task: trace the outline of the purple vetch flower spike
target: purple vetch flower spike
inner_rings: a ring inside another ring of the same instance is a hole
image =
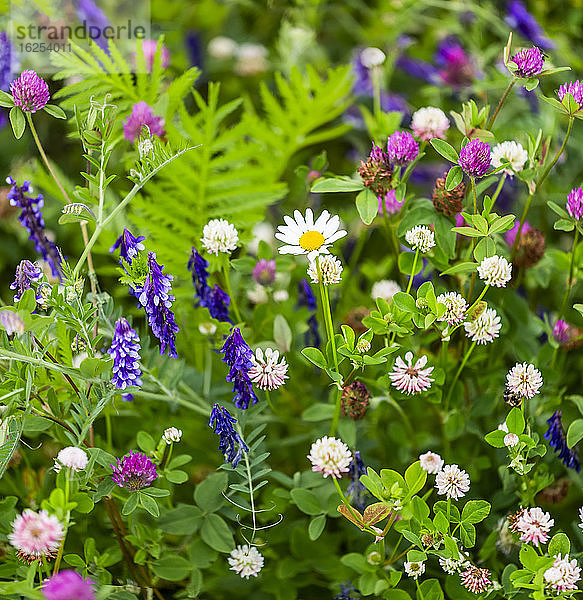
[[[566,208],[569,215],[573,218],[577,220],[583,219],[583,188],[579,187],[571,190],[567,197]]]
[[[360,482],[360,477],[367,472],[359,451],[355,451],[349,470],[351,481],[346,491],[346,497],[350,499],[351,504],[360,511],[364,510],[366,503],[367,488]]]
[[[117,465],[111,465],[113,472],[112,479],[118,486],[132,491],[136,491],[150,486],[157,478],[156,466],[152,460],[144,454],[134,451],[130,451],[130,453],[122,458],[117,460]]]
[[[101,9],[97,6],[93,0],[79,0],[77,7],[77,16],[80,22],[85,24],[88,31],[95,31],[99,32],[96,36],[92,36],[92,40],[106,52],[109,54],[107,40],[104,35],[104,29],[111,25],[109,19]]]
[[[171,284],[173,277],[162,273],[163,266],[156,263],[156,253],[148,252],[148,265],[149,271],[142,288],[135,291],[140,303],[145,309],[152,332],[160,341],[160,353],[165,354],[167,350],[170,357],[177,358],[175,346],[175,335],[179,330],[172,311],[172,304],[175,298],[170,292],[172,291]]]
[[[225,381],[233,382],[233,390],[234,396],[233,401],[238,408],[243,409],[247,409],[251,403],[253,406],[258,400],[255,394],[249,374],[249,372],[253,366],[252,358],[253,352],[244,340],[238,327],[234,327],[224,343],[220,351],[224,356],[223,361],[231,367]]]
[[[230,303],[230,296],[225,292],[216,284],[212,288],[208,284],[208,280],[209,274],[207,270],[209,264],[207,260],[202,257],[193,246],[191,256],[188,263],[188,269],[192,275],[192,279],[196,294],[198,298],[198,306],[208,309],[211,317],[223,322],[231,322],[228,307]]]
[[[208,270],[209,264],[207,260],[203,258],[195,247],[192,247],[190,257],[187,268],[191,272],[193,285],[200,302],[203,302],[208,288],[209,287],[207,282],[209,275]]]
[[[39,281],[42,277],[43,274],[41,268],[28,260],[22,260],[17,267],[15,271],[15,281],[10,285],[10,289],[17,290],[14,298],[14,302],[18,302],[26,290],[31,289],[31,283]]]
[[[15,105],[24,111],[33,113],[42,109],[50,101],[50,95],[47,83],[33,70],[24,70],[19,77],[10,84],[10,91],[14,99]]]
[[[211,316],[212,317],[222,322],[232,323],[230,316],[228,307],[230,303],[230,296],[216,284],[212,288],[208,287],[204,302],[204,306],[201,302],[201,306],[207,307]]]
[[[0,34],[0,90],[4,91],[8,91],[10,87],[10,83],[12,80],[13,56],[14,51],[6,32],[2,31]]]
[[[549,445],[557,452],[564,465],[577,471],[580,472],[581,467],[579,458],[577,448],[569,448],[562,421],[562,411],[558,410],[546,421],[549,426],[548,431],[544,434],[544,438],[549,441]]]
[[[120,265],[123,264],[122,259],[131,264],[133,259],[138,253],[139,251],[143,251],[145,247],[142,241],[145,240],[145,236],[134,237],[132,233],[125,227],[122,235],[118,238],[114,244],[108,251],[112,253],[119,248],[120,250]]]
[[[472,139],[461,149],[458,163],[466,174],[471,177],[481,178],[487,173],[491,163],[491,147],[487,144],[477,139]]]
[[[249,450],[241,437],[235,429],[234,425],[238,420],[231,416],[227,409],[215,403],[210,416],[209,426],[212,427],[215,433],[220,436],[219,449],[224,456],[226,462],[230,462],[233,469],[237,466],[241,458],[243,452],[248,452]]]
[[[456,89],[471,85],[473,81],[479,74],[476,70],[473,62],[471,58],[464,49],[454,37],[447,37],[440,43],[436,57],[436,61],[441,68],[438,73],[439,78],[445,83]]]
[[[540,74],[543,68],[545,59],[543,54],[539,48],[534,45],[532,48],[523,50],[514,55],[511,59],[517,66],[515,73],[518,77],[527,78],[533,77]]]
[[[160,137],[165,136],[165,129],[163,117],[155,116],[151,107],[146,102],[142,101],[133,106],[131,115],[123,122],[124,138],[133,143],[139,138],[143,125],[147,126],[151,134]]]
[[[558,97],[562,101],[568,93],[571,95],[579,106],[580,109],[583,105],[583,82],[576,80],[575,81],[567,82],[560,86],[557,92]]]
[[[112,344],[108,352],[114,359],[112,382],[117,389],[124,390],[129,386],[141,386],[142,382],[140,378],[142,373],[139,367],[139,363],[140,357],[139,352],[141,348],[139,337],[137,333],[130,325],[126,319],[122,317],[117,320],[115,324],[114,333]]]
[[[529,13],[524,3],[519,0],[511,0],[507,6],[507,13],[505,19],[506,24],[511,28],[516,30],[524,37],[543,49],[550,49],[555,48],[554,42],[545,36],[544,32],[533,15]]]
[[[50,266],[53,276],[60,277],[60,272],[59,267],[62,260],[61,254],[55,245],[47,236],[44,230],[45,225],[41,209],[44,205],[44,200],[41,193],[35,199],[26,194],[32,194],[33,190],[29,181],[24,181],[23,186],[18,186],[16,182],[12,177],[7,177],[6,182],[12,187],[7,196],[11,206],[21,208],[21,212],[19,216],[19,220],[23,227],[27,229],[29,233],[29,240],[33,241],[37,252],[41,253],[43,257]]]
[[[387,143],[387,153],[391,164],[404,165],[409,163],[415,160],[419,153],[419,145],[410,133],[406,131],[397,131],[390,136],[389,137]]]

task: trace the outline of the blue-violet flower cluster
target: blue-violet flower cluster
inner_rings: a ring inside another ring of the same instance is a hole
[[[141,347],[139,337],[137,333],[130,325],[126,319],[122,317],[116,321],[112,343],[108,353],[112,356],[114,361],[112,381],[116,388],[123,390],[130,386],[141,386],[142,382],[140,378],[142,374],[139,365],[140,356],[139,353]]]
[[[248,452],[249,450],[241,437],[234,428],[234,424],[238,421],[232,417],[226,408],[222,407],[215,403],[212,410],[210,418],[209,426],[212,427],[215,433],[220,436],[219,449],[223,454],[227,462],[230,462],[233,468],[237,466],[241,458],[243,452]]]
[[[249,372],[253,366],[253,352],[243,339],[239,327],[234,327],[221,348],[220,352],[224,354],[223,362],[229,365],[230,369],[228,374],[226,380],[233,383],[233,390],[234,396],[233,401],[238,408],[243,409],[247,409],[251,403],[253,406],[258,400],[255,394],[249,374]]]

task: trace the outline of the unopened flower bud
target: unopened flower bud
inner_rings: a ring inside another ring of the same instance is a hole
[[[380,553],[376,551],[371,551],[367,556],[367,562],[371,565],[375,566],[380,564],[382,559],[381,555]]]
[[[364,338],[360,338],[362,339],[359,339],[356,345],[356,349],[358,353],[363,354],[369,351],[371,347],[371,346],[370,342],[366,339]]]
[[[512,433],[508,433],[504,438],[504,445],[509,448],[515,447],[519,442],[519,438],[516,434]]]

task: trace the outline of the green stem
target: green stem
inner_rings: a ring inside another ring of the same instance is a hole
[[[377,66],[372,69],[371,75],[373,87],[373,112],[375,120],[377,127],[380,123],[380,118],[382,113],[381,104],[381,79],[382,71],[380,66]]]
[[[418,578],[415,578],[415,580],[417,591],[417,596],[418,600],[425,600],[423,593],[419,584]]]
[[[268,389],[264,389],[265,393],[266,400],[273,413],[276,413],[275,408],[271,400],[269,391]]]
[[[64,525],[64,529],[63,538],[58,551],[53,570],[53,575],[58,573],[64,550],[64,547],[68,530],[69,523],[70,517],[70,510],[67,509],[66,516]],[[67,467],[62,467],[66,470],[65,487],[65,506],[68,507],[70,491],[70,484],[71,470]]]
[[[451,385],[449,389],[445,404],[445,412],[447,413],[449,406],[450,400],[458,380],[464,367],[468,360],[476,345],[476,342],[474,341],[466,353],[455,375]]]
[[[207,347],[205,361],[205,367],[203,385],[203,394],[204,398],[208,398],[210,394],[211,385],[212,377],[212,353],[211,348],[209,343],[207,341]]]
[[[235,296],[233,294],[231,286],[230,279],[228,271],[229,266],[226,264],[223,269],[224,277],[228,295],[229,295],[231,300],[231,304],[230,304],[233,309],[238,323],[241,323],[242,321],[241,315],[239,311]]]
[[[500,100],[494,113],[489,121],[487,125],[487,130],[491,130],[496,119],[503,105],[511,91],[515,83],[515,79],[513,78],[508,85]]]
[[[205,409],[195,404],[194,404],[179,396],[146,392],[142,390],[133,391],[134,396],[139,396],[148,399],[165,401],[166,402],[174,402],[191,410],[207,417],[209,416],[210,412],[209,408]]]
[[[499,181],[497,187],[493,196],[492,197],[492,209],[502,189],[504,184],[507,177],[507,173],[503,172],[502,176]]]
[[[407,295],[409,293],[411,288],[413,279],[414,277],[418,259],[419,253],[419,249],[417,249],[415,255],[413,264],[408,284],[406,291]]]

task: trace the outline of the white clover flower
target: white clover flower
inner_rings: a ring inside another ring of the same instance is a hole
[[[396,281],[392,280],[381,280],[374,283],[371,290],[371,296],[373,300],[380,298],[384,299],[388,303],[390,303],[395,293],[402,291],[401,287],[399,285]]]
[[[510,448],[515,447],[519,442],[519,436],[513,433],[508,433],[504,438],[503,442],[506,447]]]
[[[507,261],[506,258],[496,255],[483,259],[477,268],[479,276],[483,280],[485,284],[504,288],[511,278],[512,268],[512,264]]]
[[[444,464],[444,461],[440,455],[433,452],[429,451],[419,456],[421,466],[427,473],[431,474],[435,474],[439,472],[442,468]]]
[[[470,490],[470,479],[466,471],[459,468],[456,463],[451,465],[447,465],[437,473],[435,486],[439,495],[444,495],[449,499],[457,500],[465,495]]]
[[[284,219],[286,225],[280,225],[274,236],[286,245],[279,247],[279,253],[298,255],[307,254],[308,260],[313,261],[319,254],[329,254],[328,246],[345,236],[348,232],[339,229],[341,221],[337,215],[331,217],[328,211],[324,210],[315,222],[312,210],[308,207],[304,217],[298,210],[294,211],[294,219],[285,214]]]
[[[505,141],[495,146],[492,150],[491,159],[491,163],[494,168],[500,167],[503,163],[503,159],[509,162],[512,169],[504,169],[504,172],[511,176],[516,172],[520,172],[523,168],[525,163],[528,159],[528,154],[521,144],[513,141]]]
[[[458,573],[469,565],[469,555],[463,551],[459,551],[460,557],[459,559],[447,558],[439,558],[439,563],[444,572],[448,574],[453,575]]]
[[[423,355],[413,365],[412,361],[414,356],[412,352],[405,353],[405,362],[401,357],[397,357],[393,367],[393,371],[389,373],[391,384],[399,390],[410,395],[427,391],[430,387],[434,379],[430,377],[434,367],[424,367],[427,363],[427,356]]]
[[[463,324],[467,336],[470,340],[479,344],[485,344],[491,342],[498,337],[501,326],[501,320],[494,309],[486,308],[474,321],[467,321]]]
[[[544,512],[539,506],[527,509],[523,509],[514,526],[516,531],[520,536],[520,541],[527,543],[531,543],[537,546],[541,543],[545,543],[549,538],[548,532],[555,523],[548,512]]]
[[[220,60],[224,60],[232,58],[236,53],[239,45],[231,38],[224,36],[217,36],[210,40],[207,47],[209,54],[214,58]]]
[[[427,253],[430,249],[436,245],[434,233],[426,226],[419,225],[406,232],[405,237],[407,243],[411,246],[413,250],[418,250],[422,253]]]
[[[289,294],[287,290],[286,289],[282,289],[280,290],[274,291],[273,296],[274,301],[279,303],[287,301],[289,298]]]
[[[199,332],[203,335],[204,335],[210,336],[215,334],[217,328],[215,324],[211,322],[205,322],[199,324]]]
[[[182,431],[174,427],[169,427],[163,433],[162,438],[169,446],[173,442],[180,442],[182,435]]]
[[[438,321],[446,321],[450,326],[455,326],[462,322],[465,318],[465,314],[468,308],[468,305],[465,299],[459,293],[453,292],[448,292],[437,296],[436,301],[445,305],[446,310],[443,316]]]
[[[333,437],[325,436],[312,444],[310,453],[307,457],[312,464],[312,470],[322,472],[324,477],[330,476],[334,478],[340,478],[344,472],[348,472],[352,459],[352,454],[347,445],[340,440]]]
[[[273,248],[274,244],[274,237],[275,229],[269,222],[259,222],[252,228],[252,239],[247,246],[247,250],[249,254],[257,255],[260,242],[264,242]]]
[[[257,577],[264,564],[264,558],[254,546],[250,546],[246,545],[236,547],[230,554],[228,561],[231,566],[230,569],[238,573],[243,578],[247,579],[251,576]]]
[[[445,139],[446,133],[450,125],[448,118],[441,109],[434,107],[423,107],[416,111],[412,117],[411,128],[415,136],[421,140],[426,141],[435,138]]]
[[[497,428],[497,429],[506,432],[504,433],[509,433],[508,427],[505,421],[504,423],[499,424]]]
[[[267,303],[269,299],[267,292],[264,286],[256,283],[254,287],[247,291],[247,296],[250,302],[256,305],[263,304]]]
[[[543,383],[542,375],[539,370],[534,367],[534,365],[525,363],[518,363],[507,373],[507,389],[513,395],[520,398],[524,397],[531,398],[538,393]]]
[[[318,268],[316,262],[318,259],[322,278],[323,285],[330,285],[339,283],[342,279],[341,276],[343,269],[342,262],[332,255],[326,255],[321,257],[317,257],[315,260],[310,262],[307,273],[313,283],[315,284],[319,283],[318,274]]]
[[[370,350],[371,346],[370,342],[366,339],[364,338],[360,338],[356,344],[356,350],[361,354],[367,353]]]
[[[283,385],[288,377],[287,373],[288,369],[288,364],[283,356],[279,362],[279,351],[268,348],[264,352],[258,347],[255,353],[251,358],[253,365],[248,373],[251,380],[254,383],[261,389],[266,390],[271,390],[276,389]]]
[[[266,47],[260,44],[244,43],[239,46],[236,51],[237,61],[234,68],[236,73],[243,76],[253,76],[264,72],[268,69],[267,52]]]
[[[546,583],[559,594],[559,593],[572,591],[577,589],[577,583],[580,579],[581,568],[579,568],[576,559],[569,561],[568,554],[563,557],[559,553],[555,558],[553,565],[545,572],[543,576]]]
[[[83,449],[76,447],[67,447],[59,451],[56,461],[61,466],[67,467],[74,471],[81,471],[85,469],[88,463],[88,456]],[[55,470],[60,470],[60,468]]]
[[[370,69],[381,65],[386,61],[386,56],[384,52],[378,48],[374,47],[368,47],[361,51],[360,56],[360,60],[364,67]]]
[[[422,561],[418,562],[405,562],[404,567],[405,573],[412,578],[416,579],[422,575],[425,571],[425,563]]]
[[[206,224],[203,229],[203,236],[201,240],[203,247],[211,254],[217,255],[221,252],[229,254],[237,248],[239,238],[237,230],[231,223],[224,219],[213,219]]]

